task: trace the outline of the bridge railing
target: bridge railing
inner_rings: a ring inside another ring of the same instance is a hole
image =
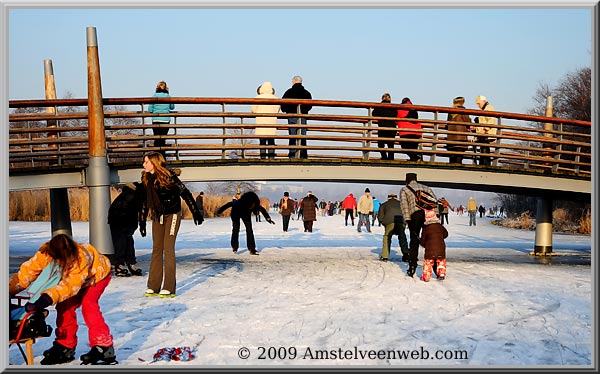
[[[140,164],[144,153],[149,151],[164,150],[171,161],[240,159],[245,160],[260,160],[260,150],[275,149],[276,159],[262,162],[282,162],[289,159],[287,153],[307,149],[311,161],[338,159],[342,162],[371,162],[394,163],[410,162],[407,157],[412,153],[420,154],[426,163],[445,163],[450,155],[462,155],[465,159],[464,164],[474,164],[475,157],[488,156],[493,159],[491,168],[516,168],[549,173],[568,173],[591,178],[591,123],[550,117],[542,117],[502,112],[485,111],[485,117],[497,117],[497,125],[485,125],[498,129],[491,144],[477,143],[473,132],[452,132],[448,130],[448,113],[464,113],[473,117],[483,115],[484,111],[443,107],[344,101],[218,98],[108,98],[103,100],[108,161],[112,164],[125,165]],[[87,99],[67,99],[62,100],[40,100],[10,101],[9,106],[15,110],[9,115],[9,170],[26,170],[55,166],[87,166],[89,145],[87,119]],[[379,107],[410,110],[417,110],[422,127],[420,140],[402,139],[402,141],[419,143],[417,149],[404,149],[399,146],[399,138],[383,138],[379,134],[378,120],[416,121],[403,118],[373,117],[372,110]],[[309,115],[277,113],[277,124],[257,127],[276,127],[277,135],[260,137],[275,139],[276,146],[261,146],[254,131],[256,127],[255,118],[270,115],[251,113],[250,106],[254,104],[305,104],[314,106]],[[152,124],[151,117],[158,116],[147,111],[147,104],[165,102],[175,103],[178,110],[161,116],[170,117],[169,134],[164,136],[154,135],[152,129],[162,125]],[[395,161],[381,160],[378,142],[382,140],[395,140],[395,148],[384,150],[395,152]],[[306,118],[307,125],[287,124],[287,118]],[[450,134],[467,135],[468,141],[448,141]],[[306,128],[306,135],[289,135],[289,128]],[[466,152],[450,151],[445,147],[449,144],[465,146]],[[289,139],[305,139],[307,145],[288,146]],[[490,145],[490,153],[473,153],[475,147]],[[166,139],[166,146],[159,148],[154,146],[154,140]],[[53,114],[40,111],[50,106],[56,109]]]

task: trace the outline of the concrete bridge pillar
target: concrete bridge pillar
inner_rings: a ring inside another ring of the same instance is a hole
[[[72,229],[70,217],[70,210],[68,192],[67,188],[51,188],[50,193],[51,234],[52,237],[59,234],[66,234],[72,237]],[[45,94],[47,100],[51,100],[56,99],[56,91],[52,60],[46,59],[44,62],[44,72]],[[45,112],[55,114],[56,112],[56,107],[47,107]],[[56,120],[48,120],[48,127],[57,127]],[[48,138],[56,138],[57,134],[49,134]],[[56,148],[55,143],[49,146]]]
[[[553,203],[551,199],[545,198],[538,198],[537,205],[536,230],[535,241],[534,255],[552,255],[552,207]]]
[[[536,229],[535,244],[533,255],[552,255],[552,200],[548,198],[538,198],[537,203]],[[546,117],[553,117],[553,110],[552,97],[548,95],[547,102],[546,111],[545,113]],[[544,128],[546,130],[552,130],[554,125],[545,123]],[[544,135],[550,138],[554,136],[550,133],[545,133]]]
[[[106,152],[106,143],[102,95],[96,31],[95,27],[87,27],[88,93],[88,118],[89,140],[89,163],[86,174],[86,182],[89,188],[89,235],[90,243],[101,253],[109,255],[114,254],[110,230],[107,220],[108,212],[111,203],[110,194],[110,172]]]

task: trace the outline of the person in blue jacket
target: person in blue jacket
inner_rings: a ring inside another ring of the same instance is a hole
[[[160,116],[152,117],[152,124],[159,126],[152,128],[154,135],[167,135],[169,130],[168,124],[170,123],[172,117]],[[156,114],[162,114],[169,113],[175,109],[175,105],[171,103],[157,103],[148,105],[148,112]],[[157,84],[154,96],[152,97],[161,98],[170,98],[169,89],[165,81],[161,81]],[[161,138],[154,141],[154,147],[164,147],[166,144],[166,140]],[[159,152],[165,156],[165,151],[161,149]]]
[[[380,207],[381,203],[380,202],[377,198],[373,196],[373,205],[372,222],[372,226],[376,225],[375,224],[375,221],[378,220],[378,214]],[[381,222],[379,222],[378,225],[381,226]]]

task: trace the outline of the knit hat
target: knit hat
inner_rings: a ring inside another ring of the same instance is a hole
[[[432,210],[425,210],[425,224],[438,223],[439,223],[439,220],[436,214],[435,210],[431,209]]]
[[[289,197],[289,192],[286,191],[286,193],[285,191],[283,195],[287,197]]]
[[[397,198],[397,194],[393,193],[391,193],[387,195],[388,199],[393,198]]]
[[[367,188],[365,189],[365,193],[369,192],[370,194],[370,190],[371,189]]]

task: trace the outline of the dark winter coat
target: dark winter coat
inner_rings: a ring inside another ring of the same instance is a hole
[[[446,258],[446,247],[444,239],[448,237],[448,232],[444,226],[437,222],[424,225],[422,230],[420,243],[425,249],[424,259]]]
[[[394,138],[396,135],[396,121],[392,120],[377,120],[378,126],[381,127],[390,128],[394,129],[390,131],[388,130],[382,130],[378,131],[378,137],[385,137]],[[392,117],[392,118],[397,116],[397,110],[393,108],[375,108],[372,113],[372,116],[377,117]],[[382,103],[388,103],[383,101],[382,101]]]
[[[319,199],[315,196],[311,194],[303,198],[302,203],[301,201],[300,207],[303,212],[303,221],[316,221],[316,212],[317,204],[316,204]]]
[[[380,222],[386,226],[395,222],[395,216],[402,216],[402,212],[401,205],[400,201],[394,198],[392,198],[381,204],[378,214],[378,218],[379,222]]]
[[[108,224],[133,233],[138,228],[138,214],[141,208],[144,197],[140,192],[144,189],[139,187],[141,183],[135,181],[134,185],[135,189],[134,189],[127,185],[123,187],[121,192],[110,205],[108,213]]]
[[[156,213],[157,218],[161,215],[175,214],[181,212],[181,199],[183,198],[193,216],[196,217],[202,217],[191,193],[178,177],[179,170],[171,171],[171,178],[172,182],[171,186],[163,186],[159,184],[158,180],[155,180],[154,185],[147,188],[153,188],[156,190],[161,206],[162,211]],[[145,222],[148,215],[148,211],[149,209],[146,189],[142,194],[144,197],[141,214],[140,221]],[[143,172],[142,180],[144,180],[144,174],[147,172]],[[144,184],[141,184],[140,188],[144,188]]]
[[[260,203],[260,199],[257,194],[251,191],[249,191],[241,195],[239,199],[230,201],[222,206],[217,210],[217,214],[222,214],[226,209],[231,208],[231,218],[241,218],[243,217],[250,218],[252,214],[262,213],[266,220],[269,221],[272,219],[266,210]]]
[[[308,100],[312,99],[310,92],[305,89],[301,83],[295,83],[292,87],[287,90],[282,97],[282,99],[303,99]],[[297,104],[282,104],[281,107],[282,112],[287,113],[297,113]],[[302,104],[300,108],[302,114],[307,114],[312,109],[312,105]]]

